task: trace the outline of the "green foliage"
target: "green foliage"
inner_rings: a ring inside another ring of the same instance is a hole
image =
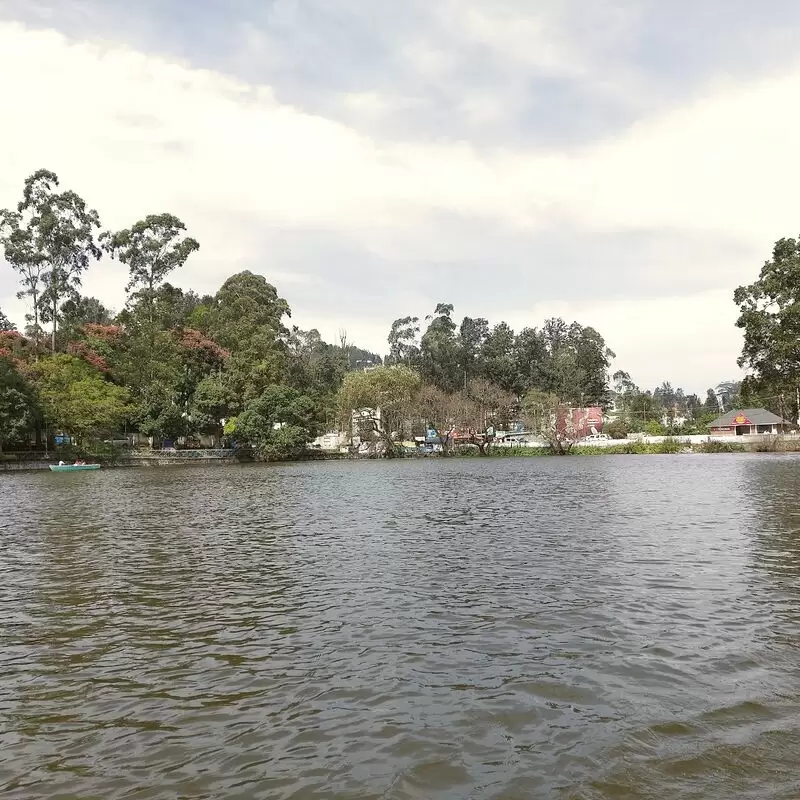
[[[268,386],[260,396],[249,401],[244,409],[227,431],[234,437],[238,445],[249,445],[260,459],[269,461],[300,457],[311,439],[317,434],[315,407],[310,398],[293,389],[283,386]]]
[[[686,445],[677,439],[672,437],[667,437],[657,445],[659,453],[671,454],[680,453],[686,448]]]
[[[65,301],[61,310],[61,332],[66,342],[72,342],[81,337],[84,326],[88,324],[97,325],[110,325],[113,320],[113,314],[96,297],[86,297],[77,295]]]
[[[173,441],[188,432],[188,426],[187,415],[183,408],[176,402],[175,390],[172,384],[158,380],[154,380],[144,384],[137,400],[134,417],[142,434],[153,437],[158,440],[166,440]]]
[[[630,431],[629,427],[623,419],[617,419],[604,426],[603,432],[612,438],[617,440],[622,439],[626,439]]]
[[[340,345],[333,345],[334,349],[341,351],[348,371],[359,370],[368,367],[381,365],[383,361],[380,355],[345,342]]]
[[[103,379],[102,375],[83,360],[70,355],[58,354],[40,360],[31,366],[30,370],[45,420],[51,426],[66,433],[89,437],[106,435],[117,431],[130,412],[130,399],[128,391]]]
[[[0,332],[4,332],[16,330],[16,327],[10,321],[7,316],[3,312],[0,308]]]
[[[446,392],[455,392],[476,378],[487,380],[502,390],[520,397],[533,390],[558,395],[568,406],[598,405],[606,408],[610,401],[607,370],[613,354],[596,330],[573,323],[569,325],[561,319],[548,319],[540,329],[526,327],[517,335],[506,322],[501,322],[490,329],[487,319],[465,317],[459,326],[454,322],[452,304],[439,303],[432,315],[426,318],[427,327],[420,337],[419,317],[403,317],[393,322],[388,338],[390,349],[387,363],[416,367],[424,381]]]
[[[42,169],[27,180],[18,210],[0,212],[0,240],[6,260],[20,276],[22,294],[33,308],[24,335],[0,333],[0,354],[32,374],[49,422],[88,436],[121,424],[160,440],[198,433],[220,435],[223,425],[265,459],[298,454],[313,431],[336,418],[349,431],[353,409],[367,409],[365,439],[381,442],[388,455],[399,451],[397,442],[425,423],[446,440],[470,441],[480,454],[488,454],[492,445],[487,428],[501,429],[520,420],[520,399],[526,396],[528,413],[539,402],[536,426],[549,429],[558,452],[567,452],[579,431],[567,432],[574,407],[611,404],[608,370],[613,354],[596,329],[554,317],[516,332],[506,323],[465,316],[459,323],[451,303],[438,303],[429,317],[405,316],[392,322],[385,366],[378,355],[348,343],[343,333],[338,344],[327,344],[318,331],[286,326],[291,309],[267,278],[245,270],[227,278],[215,295],[202,297],[166,282],[199,247],[178,218],[168,213],[147,216],[129,228],[100,236],[101,248],[128,267],[127,304],[115,318],[96,298],[79,296],[83,272],[100,251],[94,240],[99,218],[75,193],[59,191],[57,176]],[[665,419],[671,434],[691,429],[678,421],[688,414],[695,423],[701,403],[665,381],[652,392],[640,390],[623,371],[613,381],[620,422],[609,432],[643,429],[661,433],[657,420]],[[34,362],[41,356],[42,322],[53,322],[52,346],[71,360]],[[17,398],[7,404],[19,429],[31,426]],[[9,323],[0,315],[0,330]]]
[[[105,231],[100,238],[103,247],[111,256],[127,266],[129,271],[129,281],[125,289],[129,292],[139,292],[147,304],[152,303],[154,291],[163,281],[169,273],[184,265],[189,256],[200,248],[196,239],[184,236],[186,227],[176,216],[167,213],[148,216],[134,224],[131,228],[121,230],[115,233]]]
[[[52,323],[52,351],[56,349],[57,333],[63,302],[76,297],[83,275],[91,260],[100,258],[100,251],[94,240],[94,232],[100,225],[97,212],[87,207],[85,201],[73,191],[58,192],[59,181],[55,173],[42,169],[27,178],[24,185],[23,197],[15,212],[0,210],[0,242],[4,247],[6,258],[22,277],[21,296],[31,297],[34,327],[38,330],[40,320]]]
[[[688,445],[680,440],[668,437],[659,443],[649,443],[633,440],[629,440],[622,444],[606,446],[593,446],[579,445],[572,449],[571,454],[576,455],[641,455],[674,454],[682,453],[687,449]]]
[[[230,388],[221,377],[214,375],[209,375],[199,382],[193,394],[189,414],[192,426],[195,430],[203,433],[220,434],[222,429],[221,420],[228,417],[235,398]]]
[[[206,315],[203,331],[230,353],[227,369],[231,385],[237,396],[245,401],[259,396],[270,385],[283,384],[286,379],[287,350],[285,340],[290,333],[281,320],[290,313],[287,302],[279,297],[275,288],[262,276],[245,271],[228,278],[214,297]]]
[[[31,388],[9,359],[0,356],[0,453],[7,443],[19,441],[32,431],[36,422],[35,415],[36,402]]]
[[[333,395],[337,392],[345,373],[348,369],[348,356],[341,348],[325,343],[317,330],[303,331],[294,325],[286,340],[287,350],[286,376],[288,384],[318,396]]]
[[[379,437],[390,452],[395,449],[396,439],[401,435],[404,422],[413,414],[415,399],[421,385],[419,374],[406,366],[382,367],[364,372],[350,372],[344,378],[338,397],[338,407],[341,425],[348,429],[351,423],[351,413],[355,410],[367,409],[373,412],[368,418],[372,432]]]
[[[746,449],[740,443],[732,442],[724,442],[710,439],[701,443],[697,448],[700,452],[708,454],[742,452]]]
[[[420,341],[419,371],[424,381],[446,392],[453,392],[463,384],[463,370],[459,360],[462,350],[456,338],[456,324],[452,319],[453,305],[440,303],[436,307],[425,333]]]
[[[664,427],[658,420],[652,419],[647,422],[644,426],[644,432],[649,436],[660,436],[664,435],[665,431]]]
[[[739,308],[740,315],[736,324],[744,333],[744,343],[739,365],[750,369],[758,380],[773,385],[780,385],[788,381],[796,384],[800,378],[800,314],[800,241],[792,238],[783,238],[775,243],[771,259],[764,264],[757,280],[752,284],[738,287],[734,293],[734,301]]]
[[[420,348],[418,340],[420,329],[418,317],[407,316],[396,320],[392,323],[387,340],[390,347],[387,363],[394,365],[405,364],[408,368],[419,364]]]

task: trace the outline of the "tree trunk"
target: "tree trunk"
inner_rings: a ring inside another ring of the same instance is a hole
[[[39,301],[38,293],[34,289],[32,293],[34,317],[34,360],[38,362],[39,354],[39,309],[38,305]]]
[[[372,421],[373,425],[373,429],[383,441],[386,446],[386,458],[392,458],[396,457],[395,447],[395,443],[392,439],[390,434],[385,431],[378,423],[374,418]]]
[[[56,350],[57,321],[57,307],[58,309],[57,297],[54,297],[53,304],[52,336],[51,347],[52,353],[55,354]]]

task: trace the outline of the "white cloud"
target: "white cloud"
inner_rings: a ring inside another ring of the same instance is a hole
[[[350,127],[279,102],[269,86],[256,86],[107,43],[70,42],[58,34],[0,22],[0,73],[14,78],[4,83],[3,147],[0,151],[0,207],[16,203],[26,174],[46,166],[98,208],[107,227],[125,226],[147,213],[168,210],[182,217],[203,247],[179,281],[209,291],[234,270],[267,263],[267,274],[289,282],[286,267],[261,251],[264,228],[331,230],[392,264],[432,254],[452,262],[469,261],[475,237],[439,236],[430,222],[437,214],[466,215],[474,229],[482,219],[524,236],[563,224],[591,232],[668,228],[678,236],[713,231],[723,240],[738,238],[747,257],[732,263],[717,291],[696,297],[641,298],[626,312],[624,303],[580,307],[572,297],[533,309],[543,317],[559,313],[599,328],[632,373],[668,378],[681,370],[693,387],[733,371],[740,338],[732,323],[731,288],[753,278],[759,264],[748,261],[754,251],[767,253],[774,238],[792,234],[798,222],[795,196],[800,170],[795,154],[796,110],[789,100],[800,92],[800,71],[749,85],[723,86],[712,96],[634,126],[618,137],[579,150],[542,152],[503,144],[479,150],[467,141],[397,142],[373,139]],[[123,283],[117,264],[91,272],[86,288],[119,307]],[[448,54],[421,42],[405,54],[433,75],[446,77],[452,65]],[[398,100],[370,90],[344,98],[354,115],[382,113]],[[488,27],[473,15],[463,22],[477,36],[508,38],[513,52],[523,59],[527,33]],[[490,93],[466,94],[463,107],[479,117],[497,118],[502,110]],[[391,315],[409,313],[388,288],[380,335],[361,343],[381,350]],[[0,304],[19,319],[21,307],[13,298],[13,280],[0,275]],[[548,277],[539,273],[516,289],[517,296],[540,297]],[[566,58],[561,43],[539,51],[538,60],[554,69]],[[303,307],[302,286],[294,286],[305,325],[314,325],[313,315],[335,316],[331,309]],[[595,264],[586,252],[587,271],[601,274],[603,284],[615,284],[615,264]],[[660,267],[686,273],[686,257],[678,247],[673,262]],[[473,268],[469,279],[479,286],[487,279]],[[308,264],[308,272],[324,273],[324,264]],[[426,286],[410,289],[419,297],[427,296]],[[716,332],[709,338],[698,334],[709,326]],[[301,270],[297,282],[314,279]]]

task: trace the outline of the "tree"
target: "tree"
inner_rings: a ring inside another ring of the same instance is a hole
[[[182,406],[178,404],[174,386],[169,383],[156,380],[145,384],[141,393],[137,398],[136,409],[134,413],[134,418],[140,433],[162,441],[174,441],[188,432],[188,415]]]
[[[483,318],[476,318],[464,317],[459,329],[460,364],[463,372],[463,385],[465,390],[470,380],[479,376],[480,366],[480,359],[484,344],[489,334],[489,322]]]
[[[57,429],[83,436],[93,437],[116,432],[130,412],[130,398],[127,390],[105,380],[97,371],[80,359],[66,354],[58,354],[38,361],[30,367],[36,392],[40,400],[45,421]]]
[[[579,407],[592,404],[607,408],[611,402],[608,384],[608,367],[614,354],[606,345],[604,340],[596,330],[574,322],[569,326],[561,318],[551,318],[544,323],[540,335],[545,353],[541,382],[537,388],[548,393],[554,394],[566,402]]]
[[[30,222],[24,219],[21,213],[5,209],[0,211],[0,243],[3,247],[5,259],[20,276],[22,288],[17,294],[18,299],[30,298],[31,312],[25,319],[30,320],[35,338],[34,343],[38,350],[38,338],[41,330],[40,321],[42,278],[46,265],[42,254],[37,251],[34,242],[34,230]]]
[[[575,361],[579,374],[579,383],[580,405],[597,405],[604,409],[610,406],[610,394],[608,382],[608,370],[611,359],[615,358],[615,353],[608,348],[602,336],[594,328],[581,326],[576,322],[571,325],[569,332],[571,345],[575,353]]]
[[[31,353],[31,343],[27,338],[14,329],[8,330],[0,330],[0,357],[6,357],[18,361],[25,361],[29,360]]]
[[[301,457],[307,445],[317,433],[314,405],[310,398],[298,391],[284,386],[270,386],[257,398],[250,400],[242,413],[235,418],[231,431],[238,445],[245,444],[251,447],[258,458],[265,460],[275,460]]]
[[[547,385],[548,375],[548,361],[549,357],[544,338],[536,328],[525,327],[517,336],[514,343],[514,365],[517,383],[515,389],[521,396],[535,388],[540,388]]]
[[[353,412],[364,412],[361,417],[369,427],[369,431],[378,437],[382,443],[387,456],[392,457],[396,452],[398,439],[406,422],[413,416],[415,399],[421,384],[419,374],[406,366],[388,367],[384,366],[365,372],[351,372],[346,375],[338,395],[338,407],[342,424],[348,427],[352,426]]]
[[[482,376],[495,385],[508,392],[516,393],[520,387],[515,354],[515,337],[513,329],[503,321],[493,327],[485,339],[481,350]]]
[[[336,392],[348,367],[348,355],[342,349],[324,342],[316,328],[305,332],[294,325],[287,338],[287,383],[297,389],[322,395]]]
[[[604,432],[613,439],[626,439],[630,431],[624,420],[620,419],[616,419],[604,427]]]
[[[1,211],[2,239],[7,259],[22,277],[23,285],[22,296],[31,296],[34,328],[38,330],[40,320],[52,323],[52,352],[56,350],[56,340],[62,302],[75,296],[81,284],[82,275],[92,259],[98,259],[101,253],[94,240],[94,230],[100,226],[98,214],[95,210],[87,208],[85,201],[73,191],[56,192],[59,180],[55,173],[42,169],[27,178],[24,185],[22,201],[18,204],[17,212]]]
[[[764,264],[756,281],[752,284],[738,287],[734,293],[734,301],[739,308],[739,315],[736,324],[744,333],[743,349],[738,362],[739,366],[749,369],[756,384],[776,395],[787,389],[793,391],[800,383],[800,239],[782,238],[775,243],[771,259]]]
[[[483,456],[489,455],[494,433],[489,434],[489,430],[507,426],[510,420],[512,408],[517,404],[515,396],[484,379],[471,380],[464,394],[461,415],[464,428],[462,434],[469,434],[469,443],[477,447]]]
[[[86,324],[107,325],[112,322],[113,315],[96,297],[88,297],[78,296],[63,302],[61,313],[61,331],[68,341],[74,341]]]
[[[713,414],[717,416],[721,413],[720,410],[719,401],[713,389],[707,389],[706,399],[704,405],[704,409],[706,413]]]
[[[185,328],[172,332],[178,346],[178,356],[180,363],[180,373],[175,387],[177,403],[185,410],[190,400],[200,382],[210,375],[221,376],[226,362],[231,354],[213,340],[194,329]]]
[[[420,329],[418,317],[407,316],[396,320],[392,323],[387,340],[390,346],[388,362],[394,365],[404,364],[409,367],[416,365],[419,359],[420,351],[418,340]]]
[[[622,370],[617,370],[612,377],[614,392],[618,395],[625,395],[633,392],[638,391],[638,387],[634,384],[629,373]]]
[[[199,432],[221,437],[224,419],[228,418],[234,402],[233,394],[230,388],[220,376],[211,375],[202,379],[196,387],[192,396],[189,412],[189,418],[193,429]]]
[[[463,382],[463,374],[459,365],[460,348],[455,334],[456,326],[451,317],[453,309],[452,304],[438,303],[432,316],[426,318],[430,321],[426,331],[420,341],[419,369],[423,379],[446,392],[455,391]]]
[[[8,318],[3,312],[0,308],[0,332],[12,331],[17,330],[15,326]]]
[[[199,249],[199,243],[194,238],[183,236],[187,226],[174,215],[163,213],[149,216],[137,222],[130,228],[113,233],[109,231],[102,234],[100,238],[103,247],[112,258],[117,258],[129,268],[129,280],[125,291],[139,295],[148,307],[150,315],[150,323],[154,321],[153,315],[154,295],[156,289],[172,271],[184,265],[189,256]]]
[[[360,369],[371,366],[378,366],[382,364],[383,360],[379,354],[360,348],[345,341],[344,345],[332,345],[335,349],[339,350],[344,354],[348,371]]]
[[[566,455],[585,433],[587,422],[586,412],[581,409],[572,409],[563,404],[557,396],[548,392],[532,391],[523,399],[523,414],[528,428],[544,441],[555,455]]]
[[[228,278],[214,297],[211,306],[205,316],[205,332],[231,354],[226,366],[234,392],[243,401],[258,397],[269,385],[282,385],[285,381],[287,352],[286,342],[289,332],[283,323],[283,316],[290,316],[290,310],[286,301],[278,296],[277,291],[263,276],[244,271]]]
[[[450,454],[458,423],[463,411],[463,399],[461,393],[449,393],[435,386],[429,385],[423,385],[416,396],[415,409],[416,414],[423,422],[426,432],[432,429],[442,448],[442,454],[446,456]]]
[[[0,356],[0,454],[7,443],[21,440],[35,428],[35,409],[36,403],[30,387],[19,372],[13,365],[9,358]]]

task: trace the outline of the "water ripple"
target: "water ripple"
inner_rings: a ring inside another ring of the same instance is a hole
[[[753,798],[773,800],[800,796],[795,764],[800,738],[800,638],[800,461],[789,456],[660,457],[328,464],[3,476],[0,482],[0,791],[7,798],[427,798]]]

